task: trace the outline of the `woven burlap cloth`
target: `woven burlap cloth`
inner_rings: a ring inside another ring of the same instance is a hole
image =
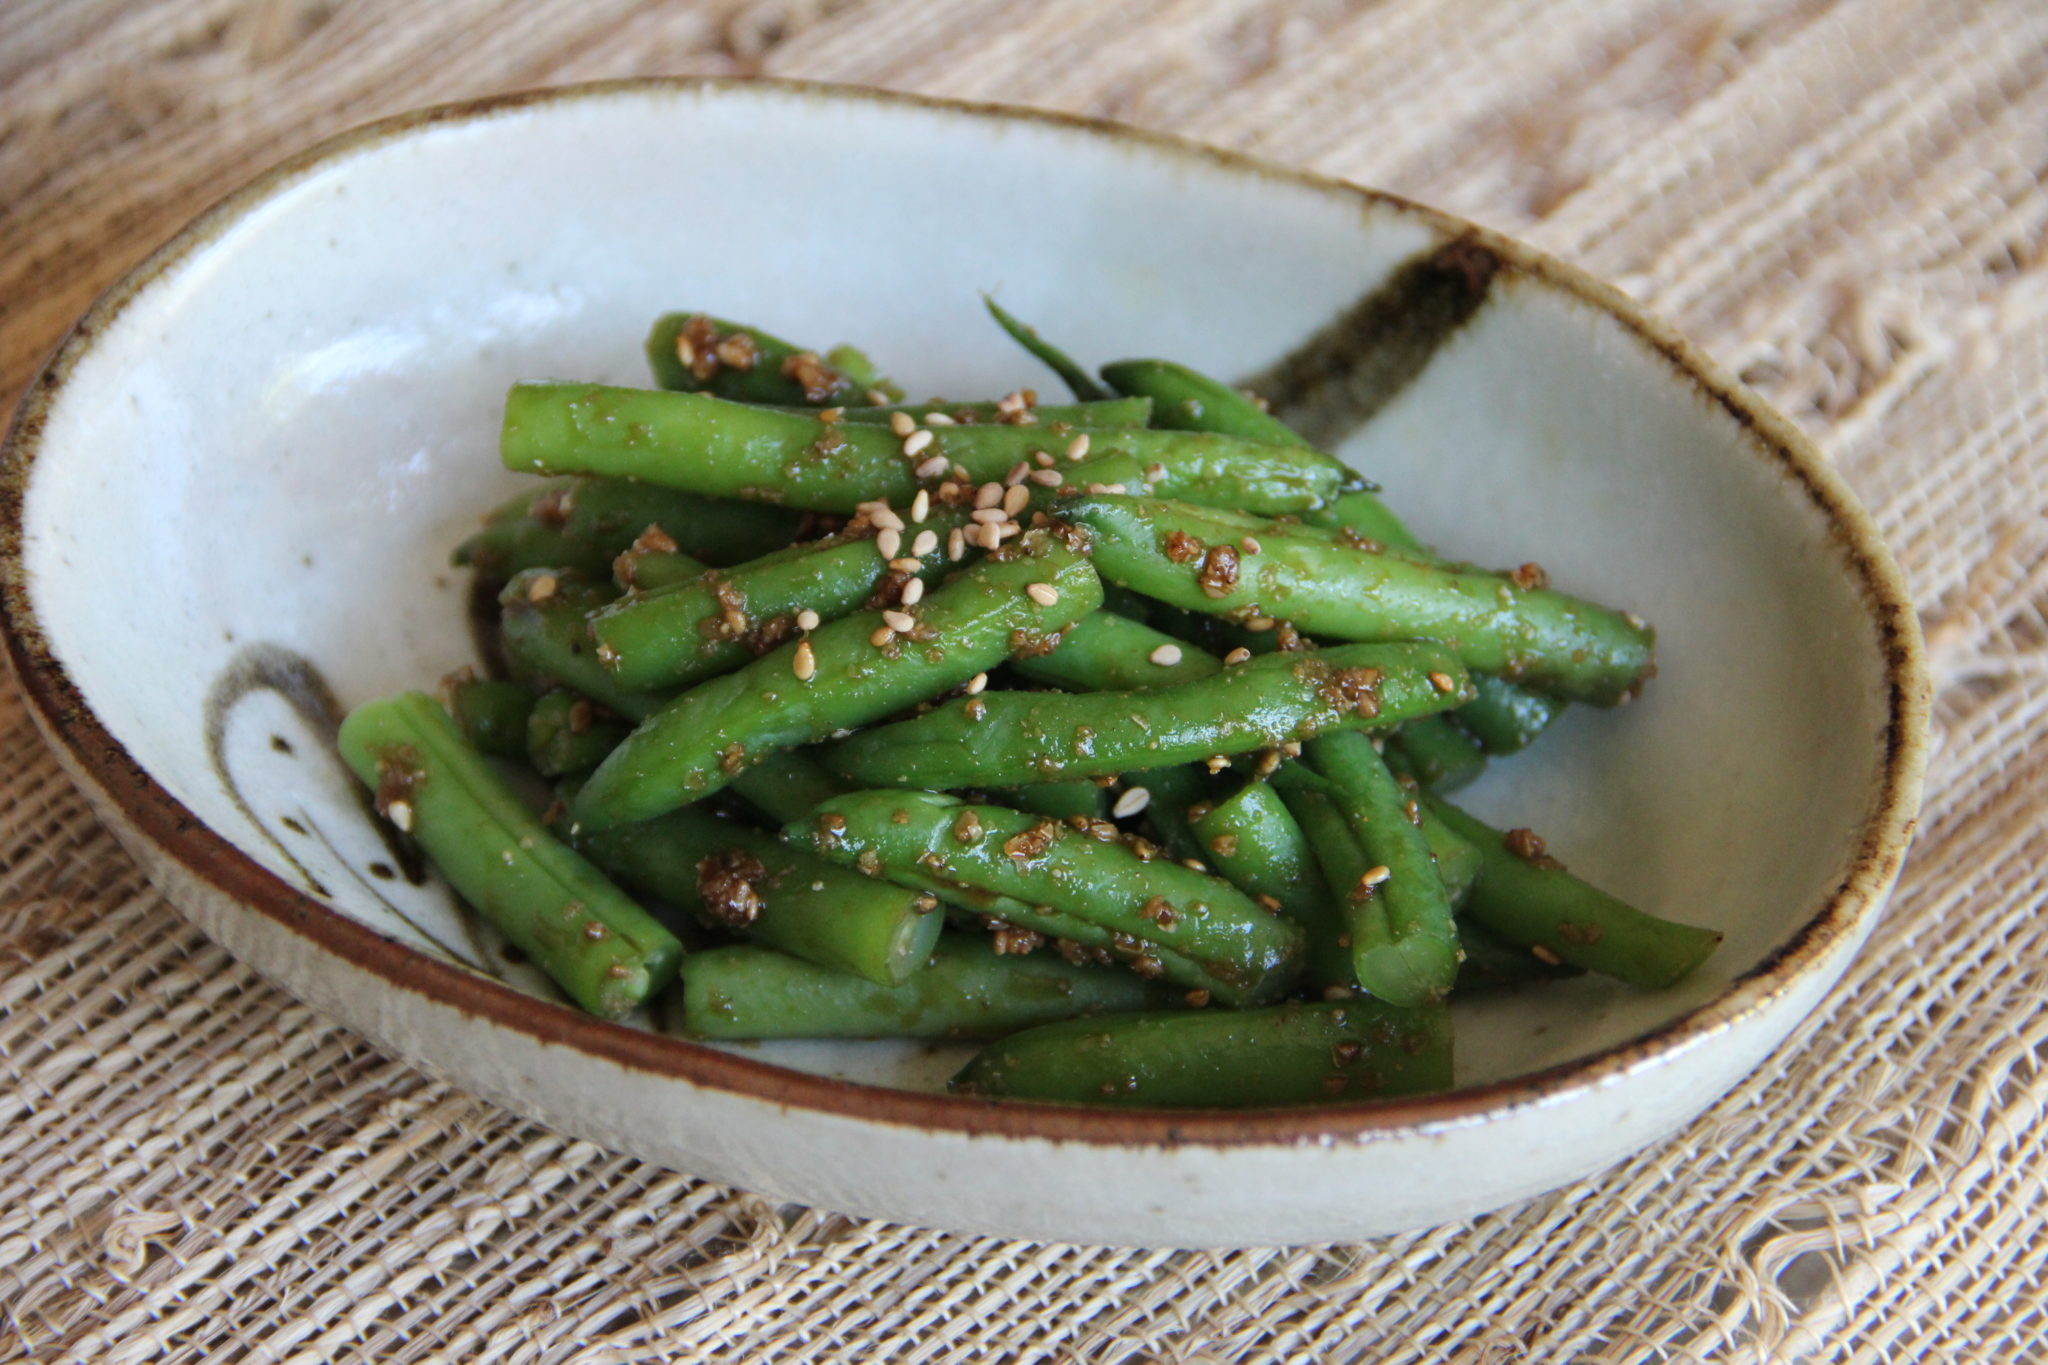
[[[2048,3],[1957,0],[1154,2],[570,4],[6,1],[0,14],[0,389],[11,398],[90,298],[211,198],[317,136],[412,105],[549,82],[640,73],[760,71],[1109,115],[1401,191],[1501,227],[1623,283],[1803,424],[1871,508],[1914,587],[1937,676],[1936,747],[1917,850],[1869,948],[1807,1027],[1685,1133],[1595,1179],[1474,1222],[1357,1246],[1194,1254],[997,1243],[781,1206],[568,1140],[423,1075],[260,983],[154,897],[57,770],[7,683],[0,706],[0,1359],[116,1361],[1383,1361],[2028,1360],[2042,1357],[2048,937],[2042,911],[2048,654],[2048,268]]]

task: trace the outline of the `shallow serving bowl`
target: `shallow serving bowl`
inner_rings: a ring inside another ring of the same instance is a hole
[[[1925,683],[1910,603],[1865,514],[1795,431],[1610,288],[1526,248],[1400,200],[1129,131],[1034,115],[803,86],[657,81],[572,89],[420,113],[346,135],[284,165],[206,214],[94,306],[29,394],[9,440],[1,504],[8,644],[43,727],[104,817],[183,913],[273,981],[387,1046],[525,1115],[706,1177],[837,1209],[963,1230],[1073,1241],[1219,1246],[1352,1238],[1463,1217],[1560,1185],[1669,1135],[1760,1063],[1840,976],[1897,873],[1915,814],[1925,741]],[[1560,586],[1637,610],[1661,627],[1660,679],[1625,711],[1574,711],[1530,753],[1499,765],[1468,796],[1479,815],[1539,829],[1578,870],[1658,913],[1723,929],[1728,941],[1697,979],[1661,995],[1590,981],[1459,1007],[1460,1089],[1431,1099],[1259,1113],[1133,1113],[987,1104],[942,1093],[960,1051],[873,1043],[712,1048],[575,1014],[498,955],[437,884],[406,879],[327,744],[335,707],[431,680],[472,658],[463,581],[445,557],[479,512],[517,485],[495,461],[498,404],[515,378],[641,379],[640,337],[656,312],[699,307],[822,344],[857,340],[917,393],[980,394],[1048,382],[979,313],[985,289],[1090,362],[1157,353],[1231,376],[1357,369],[1359,394],[1317,418],[1424,535],[1481,562],[1542,562]],[[1420,252],[1465,273],[1461,326],[1425,309],[1373,333],[1333,324]]]

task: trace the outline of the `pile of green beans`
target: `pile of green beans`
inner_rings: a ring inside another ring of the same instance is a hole
[[[1713,953],[1719,933],[1654,917],[1570,875],[1529,830],[1493,830],[1444,798],[1541,734],[1562,706],[1626,702],[1653,674],[1653,633],[1638,618],[1553,589],[1535,565],[1493,573],[1424,548],[1364,481],[1231,387],[1166,359],[1118,360],[1093,373],[990,301],[997,323],[1072,389],[1073,403],[1041,404],[1034,392],[912,403],[857,349],[808,350],[753,327],[700,313],[664,314],[646,340],[653,387],[521,382],[507,396],[500,447],[505,468],[547,478],[495,508],[453,555],[498,609],[483,653],[497,668],[359,706],[341,726],[340,749],[384,818],[422,846],[460,897],[583,1009],[711,1039],[912,1037],[983,1042],[953,1088],[993,1099],[1179,1108],[1350,1103],[1450,1088],[1455,999],[1591,971],[1646,990],[1672,987]]]

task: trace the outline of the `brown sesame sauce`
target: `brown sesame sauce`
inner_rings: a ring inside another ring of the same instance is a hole
[[[1028,658],[1041,657],[1055,651],[1065,637],[1065,629],[1049,632],[1036,631],[1026,628],[1018,628],[1011,632],[1008,641],[1009,654],[1015,658]]]
[[[760,889],[767,879],[767,870],[759,859],[743,848],[732,848],[706,856],[697,865],[698,892],[707,913],[722,923],[736,927],[746,926],[755,922],[763,905]]]
[[[410,745],[396,745],[376,752],[377,782],[375,796],[375,807],[379,814],[389,819],[394,803],[411,804],[413,792],[425,782],[426,774],[420,753]]]
[[[1059,827],[1054,821],[1045,820],[1005,840],[1002,846],[1005,855],[1017,862],[1031,862],[1042,857],[1058,837]]]
[[[1508,574],[1511,581],[1523,591],[1536,591],[1548,588],[1550,582],[1547,572],[1538,564],[1530,562],[1519,566]]]
[[[1240,558],[1238,550],[1232,545],[1220,544],[1209,548],[1197,572],[1197,583],[1207,597],[1220,598],[1229,594],[1239,582]]]
[[[1379,687],[1384,677],[1383,670],[1374,667],[1332,668],[1318,660],[1307,658],[1295,666],[1296,677],[1315,686],[1325,701],[1341,712],[1353,712],[1367,719],[1380,713]]]
[[[779,368],[782,377],[792,380],[802,388],[806,403],[820,403],[826,401],[850,386],[846,376],[842,371],[824,362],[815,352],[799,351],[785,358]]]
[[[1202,557],[1205,547],[1202,541],[1182,530],[1174,530],[1166,538],[1163,549],[1169,561],[1178,564],[1188,563]]]

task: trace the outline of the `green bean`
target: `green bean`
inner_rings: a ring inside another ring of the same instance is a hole
[[[1410,793],[1382,762],[1369,739],[1359,734],[1333,734],[1310,741],[1303,752],[1308,764],[1327,780],[1370,867],[1361,881],[1333,889],[1352,929],[1354,964],[1359,984],[1370,993],[1403,1006],[1446,997],[1455,982],[1461,952],[1452,910]],[[1377,902],[1380,914],[1368,917],[1355,913],[1369,902]],[[1371,933],[1384,923],[1387,937],[1378,941]]]
[[[966,1093],[1051,1102],[1157,1108],[1248,1108],[1377,1099],[1447,1090],[1453,1082],[1450,1022],[1442,1006],[1400,1010],[1365,998],[1329,1003],[1288,1003],[1264,1009],[1123,1014],[1039,1026],[989,1045],[953,1078],[952,1088]]]
[[[647,822],[578,835],[575,844],[596,864],[638,893],[682,908],[703,922],[826,967],[852,972],[883,985],[901,984],[926,963],[944,918],[931,895],[872,879],[787,844],[768,832],[687,808]]]
[[[824,801],[851,789],[823,767],[806,751],[791,749],[775,753],[734,777],[730,787],[777,827],[805,817]]]
[[[1142,975],[1157,976],[1230,1005],[1256,1003],[1282,995],[1298,974],[1303,943],[1299,926],[1262,908],[1226,881],[1165,861],[1146,861],[1120,840],[1005,807],[969,804],[932,792],[886,790],[853,793],[822,804],[815,816],[786,828],[785,837],[887,879],[929,890],[956,905],[1129,962]]]
[[[1451,645],[1473,670],[1509,674],[1579,700],[1611,705],[1631,697],[1651,670],[1652,633],[1635,618],[1549,589],[1520,587],[1508,576],[1455,569],[1368,550],[1276,522],[1257,536],[1258,554],[1245,553],[1244,536],[1230,518],[1183,504],[1131,497],[1091,496],[1066,504],[1064,515],[1094,533],[1092,552],[1103,577],[1176,606],[1244,619],[1285,618],[1301,631],[1342,640],[1436,639]]]
[[[633,721],[654,713],[669,696],[621,687],[599,661],[588,631],[588,615],[616,597],[611,588],[592,583],[576,572],[533,568],[514,575],[500,594],[502,642],[513,676],[541,688],[559,686],[574,691]]]
[[[800,531],[804,514],[761,504],[701,496],[628,479],[572,478],[549,481],[500,505],[487,518],[483,529],[463,542],[453,556],[454,564],[472,566],[487,577],[502,578],[528,568],[573,568],[595,578],[612,574],[615,562],[652,526],[692,557],[723,565],[749,559],[788,544]]]
[[[1497,936],[1466,918],[1459,925],[1460,941],[1465,956],[1459,967],[1455,992],[1459,995],[1499,990],[1533,982],[1560,980],[1583,975],[1583,969],[1561,963],[1551,964],[1538,959],[1527,949]]]
[[[1409,769],[1421,784],[1448,793],[1468,784],[1483,772],[1486,759],[1476,740],[1450,717],[1431,716],[1403,725],[1387,742],[1398,748]],[[1473,680],[1476,690],[1481,680],[1476,676]]]
[[[994,801],[1031,813],[1063,820],[1077,818],[1090,821],[1105,819],[1108,813],[1105,789],[1088,779],[1064,782],[1035,784],[993,792]]]
[[[921,717],[873,729],[834,747],[824,760],[855,783],[955,789],[1117,774],[1257,750],[1309,738],[1327,729],[1385,726],[1445,708],[1470,695],[1463,668],[1448,648],[1426,644],[1344,646],[1314,653],[1274,655],[1240,664],[1213,676],[1154,690],[1092,693],[994,693],[946,704]]]
[[[338,750],[359,779],[375,791],[378,812],[417,840],[455,890],[586,1010],[609,1018],[623,1017],[674,978],[683,949],[679,941],[575,852],[558,842],[478,753],[432,697],[413,691],[359,706],[341,723]]]
[[[984,303],[991,316],[1008,335],[1029,353],[1053,370],[1067,385],[1078,400],[1087,401],[1107,400],[1115,396],[1062,351],[1041,338],[1035,329],[1021,322],[998,305],[991,296],[984,294]]]
[[[1499,937],[1524,947],[1546,962],[1562,962],[1652,989],[1673,986],[1704,962],[1724,937],[1718,932],[1648,915],[1567,872],[1527,829],[1501,833],[1440,798],[1425,794],[1424,801],[1453,831],[1479,849],[1483,867],[1464,914]]]
[[[1179,363],[1154,359],[1131,359],[1103,365],[1101,375],[1112,390],[1129,397],[1147,397],[1153,402],[1153,425],[1170,429],[1216,432],[1269,443],[1306,444],[1298,434],[1241,392]]]
[[[1482,675],[1474,678],[1478,696],[1457,713],[1456,720],[1490,754],[1511,754],[1528,746],[1566,707],[1562,700],[1501,679]]]
[[[1428,844],[1447,897],[1454,910],[1462,910],[1481,871],[1481,857],[1478,849],[1450,828],[1430,804],[1422,799],[1422,787],[1407,753],[1397,744],[1389,742],[1382,755],[1386,766],[1402,784],[1413,807],[1418,826]],[[1465,920],[1460,921],[1461,943],[1467,927],[1478,928]]]
[[[1127,794],[1142,788],[1146,793],[1142,825],[1164,851],[1176,861],[1208,862],[1204,848],[1191,823],[1190,810],[1208,798],[1211,784],[1202,765],[1178,764],[1122,774],[1122,786]]]
[[[642,690],[686,685],[736,668],[798,632],[797,619],[806,611],[830,621],[866,605],[894,605],[904,584],[914,577],[930,582],[951,566],[947,548],[948,533],[968,523],[965,514],[944,511],[889,537],[898,542],[893,556],[880,553],[873,529],[801,545],[728,569],[707,570],[691,580],[653,591],[628,595],[594,613],[588,626],[599,658],[621,686]],[[920,569],[908,574],[899,567],[903,559],[919,560]]]
[[[745,402],[816,405],[870,402],[870,392],[901,397],[859,350],[842,345],[822,357],[758,329],[702,314],[670,313],[657,318],[644,345],[657,384],[666,390],[709,391],[721,397]]]
[[[1256,897],[1266,897],[1303,926],[1307,940],[1307,987],[1317,995],[1330,986],[1352,987],[1356,982],[1344,919],[1324,882],[1304,834],[1278,793],[1264,780],[1253,780],[1192,822],[1208,860],[1232,883]]]
[[[1393,511],[1372,492],[1348,492],[1332,500],[1326,506],[1303,513],[1304,522],[1314,527],[1349,531],[1383,546],[1413,550],[1425,548]]]
[[[1164,632],[1109,611],[1098,611],[1066,631],[1052,653],[1016,660],[1015,671],[1030,681],[1077,691],[1135,690],[1187,681],[1215,674],[1223,668],[1219,659]]]
[[[971,483],[1005,479],[1020,463],[1030,470],[1038,453],[1059,457],[1055,469],[1076,489],[1095,484],[1129,486],[1142,476],[1160,496],[1200,498],[1263,512],[1292,512],[1317,505],[1340,487],[1345,467],[1305,448],[1255,444],[1221,436],[1129,428],[1095,429],[1069,435],[1055,428],[1001,424],[929,428],[929,441],[858,423],[821,424],[814,418],[729,402],[708,395],[571,383],[516,384],[507,396],[500,446],[503,465],[516,471],[632,477],[698,494],[746,499],[826,512],[851,513],[862,503],[882,498],[906,505],[920,488],[957,469]],[[1086,435],[1088,457],[1076,462],[1063,456]],[[917,469],[937,470],[921,483]]]
[[[576,823],[591,830],[646,819],[707,795],[773,752],[824,739],[841,728],[864,725],[959,686],[1016,652],[1025,652],[1099,605],[1100,584],[1087,560],[1044,531],[1033,531],[967,569],[917,605],[911,632],[899,635],[880,612],[858,613],[829,623],[739,669],[686,691],[647,719],[593,775],[571,808]]]
[[[445,685],[445,705],[468,741],[479,751],[496,757],[523,758],[526,752],[528,718],[537,700],[533,689],[518,682],[460,677],[450,679]]]
[[[1178,993],[1129,972],[1069,963],[1054,953],[1039,952],[1021,956],[997,953],[988,935],[941,935],[928,963],[900,985],[887,987],[753,946],[726,947],[692,955],[683,967],[682,1028],[688,1036],[711,1039],[906,1037],[940,1039],[987,1039],[1065,1018],[1167,1007]]]
[[[1153,406],[1148,398],[1136,397],[1115,398],[1071,404],[1043,404],[1006,408],[996,401],[954,401],[934,399],[919,403],[898,403],[873,407],[846,407],[839,420],[849,423],[888,425],[899,412],[922,424],[933,414],[960,424],[1014,423],[1024,426],[1090,428],[1143,427],[1149,425]],[[818,408],[792,407],[783,410],[816,417]]]
[[[541,695],[529,712],[525,756],[536,773],[549,778],[585,772],[596,767],[627,735],[631,727],[598,712],[590,701],[569,691],[557,690]]]

